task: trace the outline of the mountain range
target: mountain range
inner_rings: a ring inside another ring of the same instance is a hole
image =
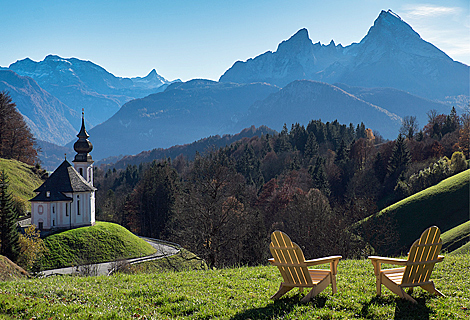
[[[4,91],[8,92],[30,129],[36,139],[44,140],[56,143],[62,145],[70,141],[77,133],[76,125],[81,123],[80,118],[80,113],[70,108],[64,104],[55,97],[40,87],[33,79],[19,75],[10,70],[0,70],[0,91]]]
[[[73,58],[64,58],[54,55],[49,55],[42,61],[36,62],[28,58],[16,62],[10,65],[8,69],[13,71],[19,75],[29,77],[35,80],[39,86],[54,96],[66,105],[80,114],[81,110],[85,109],[87,122],[92,126],[96,125],[106,120],[119,110],[123,104],[133,99],[144,97],[150,94],[162,91],[170,82],[158,74],[154,68],[146,77],[125,78],[117,77],[92,62]],[[79,128],[80,123],[75,123],[74,127]]]
[[[307,124],[310,120],[319,119],[325,122],[337,120],[345,124],[362,122],[388,139],[396,138],[403,116],[416,116],[421,127],[427,123],[426,113],[431,109],[448,114],[453,105],[460,111],[470,103],[469,82],[470,67],[454,60],[437,48],[423,39],[405,22],[390,10],[381,12],[368,32],[360,42],[345,46],[335,44],[333,40],[327,45],[311,42],[307,29],[301,29],[287,40],[281,42],[275,52],[266,52],[245,62],[237,61],[216,81],[196,79],[183,83],[177,80],[172,83],[159,75],[153,69],[146,77],[124,78],[116,77],[101,67],[89,61],[50,55],[40,62],[24,59],[0,69],[0,90],[9,91],[36,138],[71,148],[80,125],[80,114],[83,107],[90,139],[95,147],[92,153],[94,159],[98,160],[112,156],[136,154],[145,150],[168,148],[175,145],[184,145],[209,136],[237,133],[246,128],[265,125],[274,130],[281,130],[284,123],[288,125],[294,123]],[[48,146],[47,159],[63,159],[64,149]]]
[[[364,38],[358,43],[354,43],[348,46],[337,45],[332,41],[327,45],[311,42],[306,29],[301,29],[289,39],[280,43],[275,52],[269,51],[245,62],[238,61],[221,76],[219,81],[240,83],[267,82],[282,87],[295,80],[306,79],[331,83],[343,83],[351,86],[368,87],[389,87],[405,91],[429,99],[444,99],[450,96],[469,95],[469,66],[453,60],[438,48],[422,39],[406,22],[390,11],[382,11]]]
[[[88,131],[91,137],[94,146],[93,157],[99,159],[113,155],[135,154],[145,150],[149,150],[157,147],[166,148],[176,145],[189,143],[199,139],[213,135],[231,132],[233,126],[255,101],[264,99],[272,93],[279,91],[278,87],[264,83],[241,84],[225,83],[199,79],[181,83],[174,83],[167,87],[164,92],[153,94],[141,99],[136,99],[124,104],[118,112],[106,121]]]

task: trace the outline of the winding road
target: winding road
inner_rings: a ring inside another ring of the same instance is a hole
[[[149,256],[130,259],[124,260],[118,262],[114,261],[90,265],[89,266],[71,267],[62,268],[56,269],[45,270],[40,273],[38,277],[46,277],[54,275],[79,274],[86,272],[88,276],[89,275],[109,275],[118,264],[123,263],[135,264],[140,262],[149,261],[171,256],[176,254],[180,251],[176,245],[168,244],[158,240],[149,238],[141,237],[143,239],[153,246],[156,250],[156,252]],[[88,270],[84,270],[84,268],[88,268]]]

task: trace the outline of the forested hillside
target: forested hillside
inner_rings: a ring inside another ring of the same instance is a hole
[[[125,226],[137,234],[174,241],[203,257],[211,267],[239,264],[256,264],[264,261],[270,232],[279,228],[291,235],[310,257],[341,253],[346,258],[369,253],[365,241],[349,231],[351,225],[389,205],[468,168],[468,142],[470,118],[468,114],[458,116],[453,109],[449,115],[428,112],[429,122],[420,130],[410,116],[403,123],[400,136],[394,141],[384,141],[378,133],[374,134],[362,124],[341,124],[337,121],[324,123],[314,119],[305,127],[294,123],[289,130],[287,126],[278,134],[243,139],[225,147],[203,154],[196,154],[194,162],[182,157],[129,166],[122,170],[95,170],[95,184],[98,188],[97,197],[97,219],[116,222]],[[390,226],[385,223],[370,231],[386,237]]]

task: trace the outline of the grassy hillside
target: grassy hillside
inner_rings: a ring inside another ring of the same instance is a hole
[[[31,206],[28,200],[32,198],[36,195],[33,191],[41,185],[45,181],[40,178],[41,173],[34,167],[15,160],[9,160],[0,158],[0,170],[5,170],[9,178],[10,184],[9,190],[15,198],[20,199],[26,206],[27,210],[30,210]]]
[[[451,254],[470,254],[470,242],[467,242],[467,243],[463,245],[457,249],[451,252]]]
[[[470,315],[469,305],[470,293],[470,255],[447,255],[442,263],[436,264],[432,277],[437,287],[447,297],[435,297],[417,287],[412,295],[418,301],[416,305],[401,299],[384,287],[382,297],[376,297],[375,278],[372,265],[369,260],[341,260],[338,267],[337,284],[339,293],[332,295],[330,286],[308,304],[301,304],[300,300],[308,291],[300,294],[296,288],[276,302],[268,298],[276,292],[282,279],[276,266],[247,267],[202,271],[167,272],[163,275],[148,274],[130,275],[120,274],[110,277],[79,277],[61,276],[0,283],[0,315],[5,319],[19,318],[24,319],[152,319],[272,319],[467,319]]]
[[[442,248],[444,251],[451,252],[457,249],[470,242],[470,220],[464,223],[443,233],[441,236],[443,242],[443,246]]]
[[[99,222],[94,226],[77,228],[48,236],[44,240],[46,246],[50,251],[39,263],[43,269],[51,269],[82,264],[106,262],[124,258],[131,258],[145,256],[155,253],[155,249],[149,244],[136,236],[123,227],[114,223]]]
[[[6,281],[23,279],[29,277],[28,273],[23,269],[14,263],[9,259],[6,257],[2,255],[0,255],[0,281]]]
[[[380,254],[396,254],[399,252],[406,252],[414,241],[419,238],[422,232],[430,226],[435,225],[439,227],[443,233],[469,220],[469,199],[470,169],[460,173],[442,181],[438,184],[413,195],[398,202],[384,209],[378,213],[365,219],[359,224],[359,228],[363,230],[375,230],[381,226],[388,225],[389,230],[389,235],[394,237],[392,242],[380,243],[382,235],[375,237],[372,234],[370,240],[372,244]]]

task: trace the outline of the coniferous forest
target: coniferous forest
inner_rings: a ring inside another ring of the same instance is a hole
[[[285,231],[300,245],[309,257],[338,254],[348,257],[357,257],[369,254],[373,249],[367,246],[363,237],[358,237],[350,228],[358,221],[397,201],[437,183],[442,180],[467,168],[469,155],[470,120],[468,112],[458,116],[454,109],[447,115],[428,111],[428,123],[420,129],[415,117],[404,117],[399,137],[393,141],[385,141],[378,132],[373,132],[362,124],[342,124],[337,121],[324,123],[319,120],[311,120],[307,126],[292,124],[289,130],[286,124],[279,134],[267,134],[260,137],[245,138],[226,147],[210,149],[191,160],[184,156],[133,165],[121,170],[95,168],[95,184],[97,188],[97,220],[116,222],[141,235],[175,242],[204,258],[211,267],[238,265],[255,265],[266,261],[270,233],[277,228]],[[393,238],[387,222],[367,232]]]

